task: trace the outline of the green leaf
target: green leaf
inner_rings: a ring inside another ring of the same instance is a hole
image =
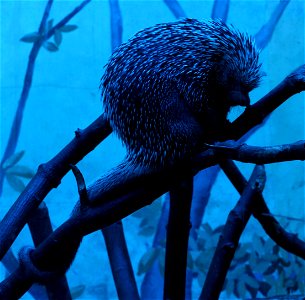
[[[225,225],[221,225],[217,227],[213,230],[213,234],[217,234],[222,233],[224,226]]]
[[[8,169],[6,173],[12,175],[18,176],[26,178],[32,178],[35,174],[35,172],[33,170],[26,166],[20,165],[15,165]]]
[[[139,235],[146,236],[151,236],[155,233],[155,229],[156,230],[154,226],[147,226],[139,230]]]
[[[55,52],[59,50],[58,46],[56,45],[52,42],[45,41],[47,42],[43,43],[43,47],[49,51],[51,52]]]
[[[255,250],[259,256],[262,256],[265,252],[264,246],[264,242],[263,238],[255,234],[253,237],[253,241],[252,246],[253,246],[253,250]]]
[[[138,268],[137,275],[140,275],[147,272],[150,268],[158,255],[159,251],[159,249],[157,248],[150,248],[142,257],[139,262]]]
[[[244,281],[239,280],[237,283],[237,288],[238,296],[243,299],[245,299],[246,291],[246,287]]]
[[[191,253],[189,251],[187,254],[187,268],[191,270],[195,269],[194,268],[194,260]]]
[[[197,245],[197,241],[191,236],[189,236],[188,246],[189,250],[196,250],[198,249]]]
[[[226,292],[229,297],[233,294],[235,283],[235,281],[231,279],[230,281],[229,278],[226,282],[225,288],[226,290]]]
[[[25,185],[22,180],[18,177],[14,175],[6,174],[6,178],[8,183],[14,190],[18,192],[22,192],[25,188]]]
[[[212,257],[214,253],[215,249],[209,248],[211,249],[208,249],[203,252],[201,252],[195,260],[195,264],[196,266],[201,272],[206,271],[207,271],[211,261]]]
[[[75,299],[81,296],[83,293],[85,289],[85,285],[81,284],[71,288],[71,293],[72,299]]]
[[[7,169],[13,166],[18,163],[23,156],[25,152],[23,151],[18,152],[13,154],[8,158],[7,158],[3,164],[3,169]]]
[[[58,29],[63,32],[70,32],[75,30],[79,27],[75,25],[64,25]]]
[[[133,217],[140,218],[144,218],[151,219],[152,217],[153,216],[159,214],[161,211],[162,206],[161,199],[160,197],[159,199],[155,200],[152,204],[148,205],[137,211],[132,214]]]
[[[158,257],[159,268],[160,272],[162,275],[163,277],[165,273],[165,251],[164,249],[160,249]]]
[[[259,289],[259,282],[257,280],[250,276],[246,274],[244,274],[243,277],[243,279],[247,285],[248,285],[254,289],[257,290]]]
[[[52,19],[48,20],[48,21],[46,25],[46,32],[48,32],[53,26],[53,19]]]
[[[264,273],[268,268],[270,264],[265,261],[263,261],[259,262],[259,263],[255,265],[254,263],[253,268],[253,269],[255,272],[256,273],[260,274],[260,275],[264,274]]]
[[[204,283],[206,278],[206,273],[203,272],[199,272],[197,278],[197,279],[199,286],[203,286]]]
[[[41,38],[41,35],[37,32],[32,32],[34,33],[30,33],[23,36],[20,40],[20,41],[29,43],[33,43],[37,41]]]
[[[62,40],[62,34],[59,30],[55,30],[54,37],[54,41],[57,46],[59,46],[61,44]]]
[[[213,231],[211,227],[208,223],[205,223],[201,225],[201,226],[208,235],[211,236],[213,233]]]

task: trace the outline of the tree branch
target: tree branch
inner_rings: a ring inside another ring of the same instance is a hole
[[[252,212],[254,216],[260,223],[265,231],[272,240],[281,247],[292,254],[296,255],[305,260],[305,245],[304,241],[300,240],[295,234],[291,234],[286,231],[278,222],[270,212],[264,199],[262,195],[258,195],[255,200],[255,204],[252,208]],[[225,160],[220,162],[221,167],[238,192],[241,194],[247,183],[247,182],[239,170],[233,162],[229,160]]]
[[[108,122],[103,115],[90,124],[87,128],[83,130],[78,129],[75,133],[74,139],[53,158],[48,162],[39,166],[38,171],[21,194],[0,223],[0,259],[2,258],[16,238],[28,220],[29,216],[39,205],[47,194],[60,183],[61,178],[70,170],[70,164],[75,164],[91,151],[102,141],[109,135],[112,131]]]
[[[199,298],[201,300],[211,300],[218,299],[221,291],[228,271],[239,242],[240,237],[250,217],[256,195],[261,194],[265,184],[265,180],[266,180],[264,167],[258,164],[254,169],[248,183],[243,191],[240,199],[234,208],[230,213],[219,239],[218,244],[213,256],[201,294]]]
[[[243,144],[235,143],[230,142],[218,143],[214,145],[207,145],[215,154],[217,156],[223,159],[224,158],[236,160],[241,162],[259,164],[268,164],[278,162],[297,160],[305,160],[305,141],[300,141],[290,144],[280,145],[276,146],[264,147],[250,146],[244,143]]]

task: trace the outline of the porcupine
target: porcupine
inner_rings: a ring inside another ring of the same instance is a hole
[[[201,150],[203,143],[216,141],[227,120],[227,115],[231,107],[236,105],[247,106],[250,101],[248,93],[258,85],[261,77],[258,51],[252,38],[242,33],[218,20],[203,22],[193,19],[183,19],[175,22],[159,24],[141,31],[116,49],[107,65],[101,84],[102,94],[105,113],[113,129],[127,148],[127,156],[125,161],[110,173],[106,180],[106,185],[111,186],[115,180],[119,183],[130,177],[172,166],[181,161],[189,159]]]

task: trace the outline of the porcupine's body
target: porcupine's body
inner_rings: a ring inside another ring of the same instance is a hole
[[[102,80],[102,92],[105,111],[113,129],[127,146],[129,166],[135,164],[154,169],[169,166],[174,164],[182,159],[186,159],[199,151],[202,143],[213,140],[226,122],[226,116],[231,106],[249,104],[248,92],[258,85],[260,79],[258,59],[258,53],[251,39],[219,21],[202,22],[192,19],[184,19],[176,22],[160,24],[143,30],[116,49],[109,62]]]

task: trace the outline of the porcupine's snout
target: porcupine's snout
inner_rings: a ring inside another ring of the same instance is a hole
[[[250,98],[248,93],[240,90],[233,90],[228,93],[228,102],[230,106],[244,106],[246,107],[250,105]]]

